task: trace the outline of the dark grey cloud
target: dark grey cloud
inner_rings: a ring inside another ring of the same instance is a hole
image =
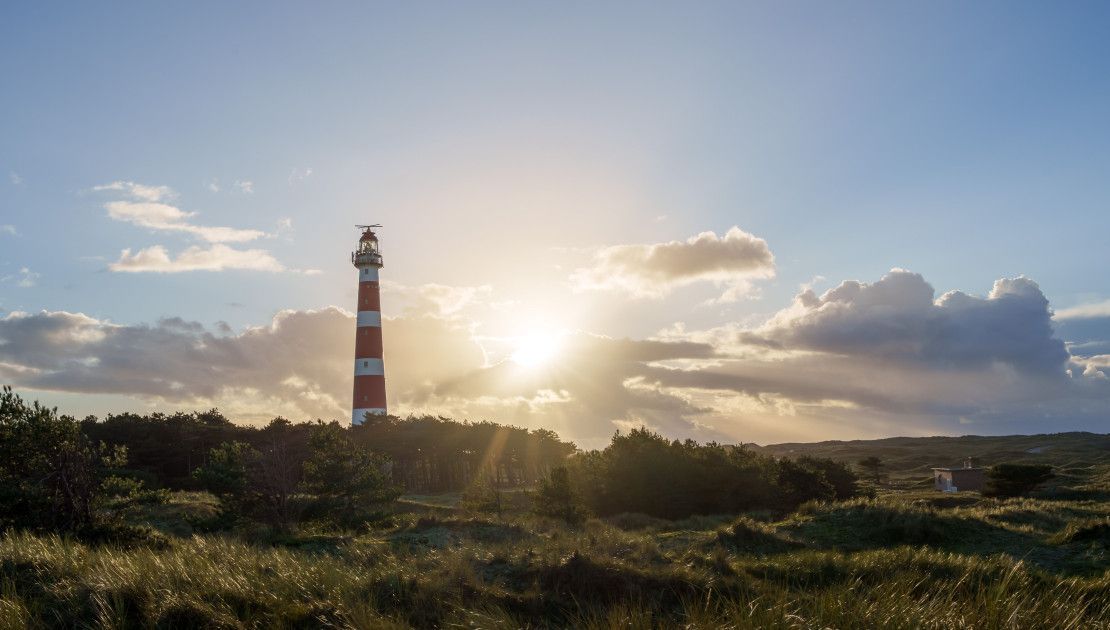
[[[1001,362],[1020,370],[1063,375],[1069,355],[1062,340],[1054,336],[1049,303],[1035,282],[1024,277],[998,280],[985,298],[953,290],[936,299],[934,289],[920,274],[895,269],[873,284],[848,281],[818,297],[809,289],[796,298],[794,308],[783,311],[757,332],[760,338],[776,341],[785,347],[884,360],[925,364],[940,368],[979,368]]]
[[[231,389],[292,400],[306,414],[340,415],[351,378],[349,366],[334,360],[350,353],[353,334],[352,317],[337,308],[314,311],[283,311],[268,326],[253,328],[237,335],[213,334],[198,323],[175,317],[162,319],[155,325],[117,325],[80,314],[63,312],[13,313],[0,320],[0,378],[27,387],[47,390],[138,395],[173,401],[216,399]]]

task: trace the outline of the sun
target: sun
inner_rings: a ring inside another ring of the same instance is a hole
[[[548,364],[558,353],[561,347],[561,338],[557,333],[545,332],[534,332],[515,338],[514,349],[510,357],[513,362],[523,367],[533,368]]]

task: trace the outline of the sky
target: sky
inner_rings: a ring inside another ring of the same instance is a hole
[[[643,425],[675,438],[761,443],[914,435],[1110,431],[1110,215],[1108,211],[1110,8],[1104,3],[510,3],[197,3],[186,4],[8,3],[0,13],[0,382],[73,415],[219,408],[236,422],[349,417],[357,277],[349,259],[362,223],[380,223],[386,384],[392,414],[434,414],[549,428],[587,448],[605,444],[614,431]]]

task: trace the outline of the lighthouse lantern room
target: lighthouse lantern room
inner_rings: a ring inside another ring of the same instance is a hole
[[[367,414],[386,415],[386,403],[380,306],[379,271],[383,265],[378,239],[373,229],[382,227],[376,224],[356,226],[363,231],[357,247],[351,256],[352,263],[358,270],[358,296],[352,415],[352,424],[358,425],[365,421]]]

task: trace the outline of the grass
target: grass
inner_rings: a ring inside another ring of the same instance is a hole
[[[969,456],[982,466],[1002,462],[1038,463],[1049,464],[1057,468],[1081,470],[1100,465],[1103,471],[1110,471],[1110,434],[1071,432],[1052,434],[999,436],[921,437],[900,437],[872,440],[832,441],[809,443],[786,443],[754,448],[773,455],[795,457],[807,455],[854,463],[867,456],[877,456],[885,463],[884,471],[892,480],[931,485],[931,467],[960,466]]]
[[[1002,500],[927,492],[884,492],[871,499],[809,504],[790,515],[703,516],[673,522],[635,514],[589,520],[579,529],[516,512],[501,519],[450,509],[452,498],[419,497],[394,515],[390,524],[361,535],[344,532],[310,532],[252,542],[230,534],[193,534],[174,521],[215,508],[207,495],[178,494],[165,505],[151,506],[145,518],[170,538],[168,548],[91,546],[52,536],[9,533],[0,538],[0,628],[303,628],[525,628],[1110,628],[1109,501],[1044,497]]]

